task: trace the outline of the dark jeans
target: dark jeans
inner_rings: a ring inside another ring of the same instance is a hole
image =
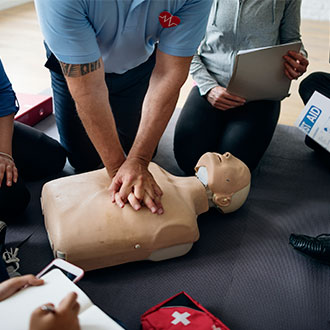
[[[33,128],[15,121],[14,130],[12,143],[13,155],[18,172],[18,182],[10,187],[6,186],[6,177],[3,181],[0,190],[0,219],[7,221],[21,213],[26,207],[30,199],[30,195],[25,185],[23,180],[37,180],[54,174],[63,169],[66,159],[66,153],[63,147],[55,140],[43,133]]]
[[[9,279],[9,277],[8,272],[7,272],[5,263],[2,258],[2,255],[0,258],[0,283],[8,279]]]
[[[314,72],[305,78],[300,84],[299,89],[299,93],[305,105],[316,90],[317,91],[330,99],[330,74],[323,72]],[[318,155],[330,164],[330,153],[316,142],[308,136],[306,134],[305,140],[305,144],[316,151]]]
[[[204,96],[201,96],[196,85],[191,91],[178,119],[175,130],[174,143],[174,153],[179,166],[186,174],[191,175],[198,160],[205,152],[215,152],[222,153],[229,152],[244,162],[252,170],[255,168],[266,150],[272,138],[278,119],[280,111],[280,102],[276,101],[256,101],[247,103],[243,106],[224,111],[218,110],[211,105]]]
[[[101,160],[98,154],[86,133],[77,113],[74,102],[68,89],[65,78],[61,72],[57,60],[45,44],[48,60],[45,66],[50,69],[54,101],[56,122],[62,144],[67,151],[70,164],[78,171],[87,171],[95,169],[101,164]],[[140,120],[143,100],[149,85],[150,77],[155,64],[155,52],[146,62],[135,68],[123,74],[105,73],[105,79],[109,94],[109,100],[116,124],[120,141],[125,152],[128,153],[134,141]],[[112,141],[108,141],[110,146]]]

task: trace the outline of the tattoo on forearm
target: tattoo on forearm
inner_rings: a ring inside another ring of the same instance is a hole
[[[61,62],[60,63],[64,76],[71,77],[78,77],[83,76],[91,72],[95,71],[101,67],[101,62],[99,58],[97,61],[91,63],[81,64],[69,64]]]

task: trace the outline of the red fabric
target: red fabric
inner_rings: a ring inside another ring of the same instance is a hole
[[[33,126],[45,118],[52,113],[53,109],[52,108],[52,97],[50,96],[41,95],[23,94],[18,93],[16,94],[20,107],[20,109],[15,116],[15,120],[21,122],[30,126]]]
[[[182,292],[176,295],[153,307],[143,314],[141,318],[142,330],[164,330],[171,329],[179,330],[183,329],[214,330],[230,330],[222,322],[208,311],[201,305],[184,292]],[[197,310],[191,307],[181,306],[163,306],[181,294],[183,294],[201,310]]]

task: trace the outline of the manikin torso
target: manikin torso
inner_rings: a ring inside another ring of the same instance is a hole
[[[149,170],[163,191],[162,203],[165,212],[161,215],[153,214],[145,207],[136,212],[128,203],[122,209],[111,202],[108,189],[111,182],[105,169],[58,179],[47,183],[43,188],[42,195],[42,207],[45,219],[45,224],[55,256],[63,258],[87,270],[106,267],[133,261],[147,259],[156,261],[180,256],[188,252],[194,242],[200,237],[197,222],[197,216],[207,211],[210,203],[206,189],[202,182],[196,177],[175,177],[154,163],[150,163]],[[205,173],[200,173],[205,180]]]

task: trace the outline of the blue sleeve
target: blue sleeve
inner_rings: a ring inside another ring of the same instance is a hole
[[[212,0],[192,0],[186,2],[184,6],[177,12],[173,15],[180,17],[180,24],[173,29],[169,28],[164,28],[160,35],[159,44],[159,50],[167,54],[177,56],[193,56],[205,34],[210,10],[212,4]]]
[[[88,63],[96,61],[101,56],[93,27],[88,19],[84,2],[81,0],[77,1],[59,0],[35,0],[36,8],[41,28],[46,42],[51,51],[55,54],[59,61],[66,63],[75,64]]]
[[[0,61],[0,117],[3,117],[9,115],[18,111],[18,107],[16,101],[16,96],[12,88],[12,86],[4,70],[1,60]]]

